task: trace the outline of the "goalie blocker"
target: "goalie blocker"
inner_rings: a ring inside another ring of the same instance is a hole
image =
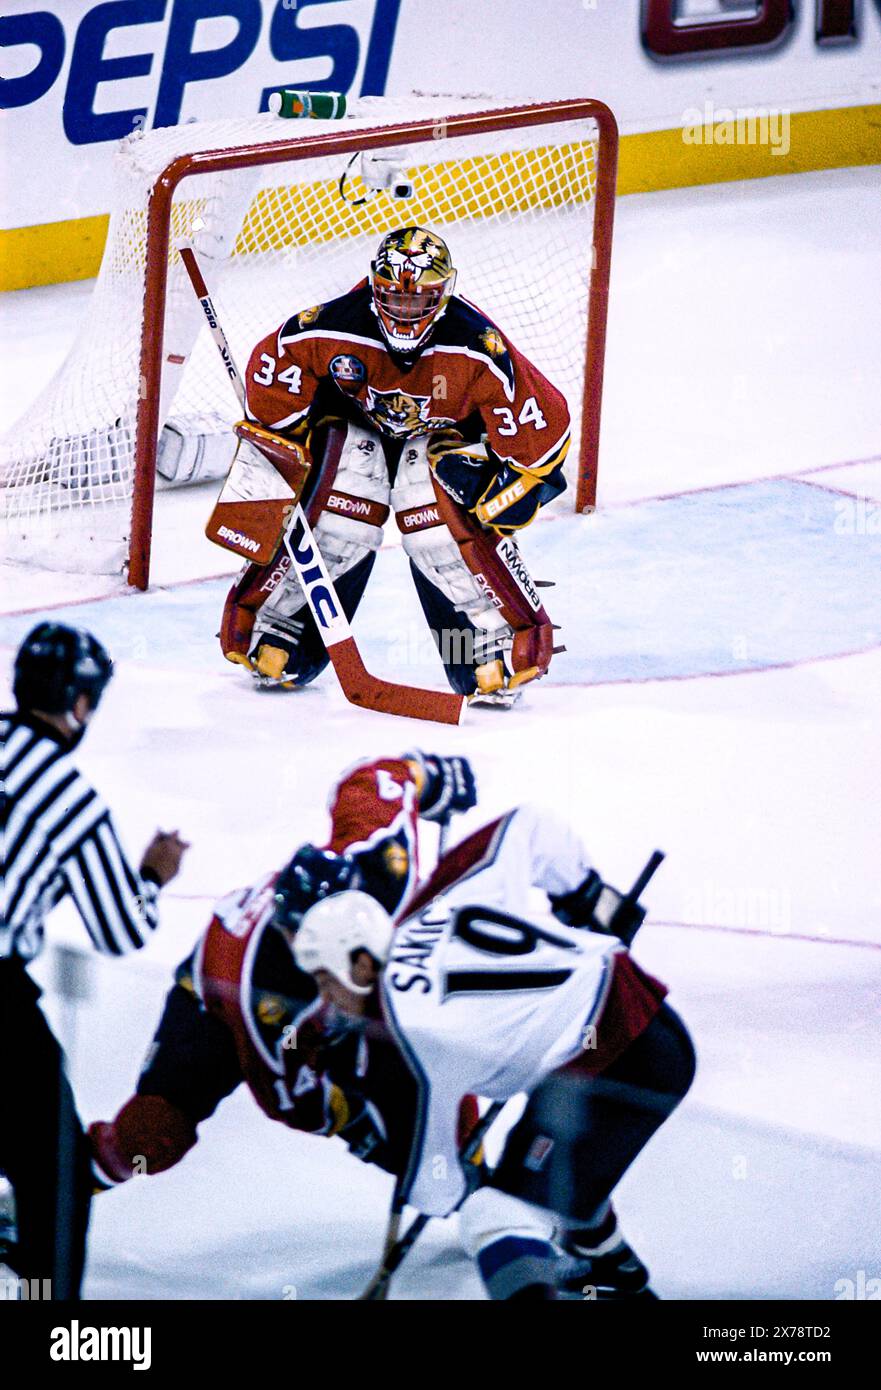
[[[292,508],[300,498],[310,471],[310,463],[301,444],[247,421],[241,421],[233,427],[238,443],[229,473],[206,528],[208,539],[258,565],[269,565],[281,546]]]
[[[226,659],[248,666],[265,684],[308,685],[326,667],[328,656],[280,538],[288,504],[301,499],[347,618],[354,617],[382,542],[383,526],[393,509],[424,614],[453,690],[462,695],[487,695],[516,688],[546,673],[553,653],[553,627],[513,537],[482,526],[440,488],[429,463],[429,440],[392,441],[353,423],[335,422],[312,433],[313,463],[297,443],[246,422],[236,428],[241,440],[235,463],[209,526],[208,537],[250,559],[227,596],[219,636]],[[263,470],[256,464],[255,453],[267,461]],[[272,485],[267,470],[279,479]]]

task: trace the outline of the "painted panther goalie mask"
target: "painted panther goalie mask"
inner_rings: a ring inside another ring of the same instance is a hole
[[[434,325],[443,313],[454,290],[456,274],[445,242],[427,230],[415,226],[392,231],[383,238],[371,267],[373,306],[383,335],[392,351],[407,356],[424,346]]]

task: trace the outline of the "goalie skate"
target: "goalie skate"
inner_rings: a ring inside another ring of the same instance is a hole
[[[290,690],[296,688],[298,682],[283,674],[303,631],[303,623],[299,621],[289,621],[275,615],[260,623],[253,646],[247,657],[242,654],[230,653],[227,658],[247,668],[257,686],[264,689],[281,689]]]
[[[500,709],[510,709],[520,700],[522,689],[503,688],[492,692],[484,692],[478,691],[468,697],[468,706],[485,707]]]

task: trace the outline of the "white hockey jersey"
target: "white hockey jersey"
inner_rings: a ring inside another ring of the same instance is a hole
[[[526,805],[501,820],[482,858],[415,915],[404,918],[396,932],[381,984],[387,1021],[420,1084],[422,1100],[410,1166],[403,1183],[407,1201],[425,1213],[442,1216],[450,1212],[464,1196],[464,1178],[457,1152],[457,1122],[461,1097],[468,1093],[500,1100],[534,1088],[547,1074],[579,1055],[604,1004],[615,956],[625,949],[615,939],[562,925],[549,913],[546,895],[568,892],[581,884],[591,867],[583,846],[570,828],[545,811]]]

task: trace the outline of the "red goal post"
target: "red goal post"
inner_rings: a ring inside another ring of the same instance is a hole
[[[493,131],[588,120],[596,123],[598,144],[592,248],[583,248],[590,262],[587,344],[584,362],[580,436],[571,446],[577,451],[576,509],[582,513],[595,506],[617,162],[618,135],[616,120],[607,105],[593,100],[571,100],[448,116],[352,132],[344,129],[305,137],[300,126],[290,138],[229,149],[217,149],[181,155],[170,162],[154,185],[148,208],[145,286],[128,583],[143,590],[149,583],[164,326],[166,302],[166,268],[173,253],[171,219],[174,194],[183,178],[245,168],[436,141],[442,125],[444,138],[482,135]]]

